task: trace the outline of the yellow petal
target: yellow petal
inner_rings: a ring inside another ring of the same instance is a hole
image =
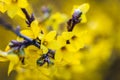
[[[56,31],[52,31],[48,33],[45,37],[45,41],[50,41],[54,40],[54,39],[56,36]]]
[[[13,70],[14,64],[15,63],[10,62],[9,65],[8,72],[8,76],[9,76],[11,71]]]
[[[82,12],[82,13],[86,13],[89,9],[90,7],[88,3],[85,3],[83,4],[78,7]]]
[[[21,8],[25,8],[29,5],[28,4],[27,0],[19,0],[18,2],[18,6]]]
[[[67,50],[70,52],[76,52],[77,51],[75,47],[72,45],[66,45]]]
[[[7,4],[10,4],[11,2],[11,0],[0,0],[1,1]]]
[[[55,50],[59,48],[59,45],[58,45],[56,40],[53,40],[49,42],[48,43],[47,47],[53,50]]]
[[[43,53],[47,53],[48,52],[48,48],[41,44],[41,48],[43,52]]]
[[[7,57],[6,59],[7,53],[8,52],[4,52],[0,50],[0,61],[3,62],[4,62],[8,61]]]
[[[73,14],[76,9],[78,9],[84,14],[88,11],[90,7],[88,3],[84,3],[86,4],[78,5],[73,6],[72,13]]]
[[[63,57],[63,52],[62,54],[60,50],[57,50],[55,54],[55,60],[56,62],[60,62],[61,61]]]
[[[19,16],[24,19],[26,18],[24,14],[20,9],[17,14]]]
[[[6,57],[8,58],[10,62],[8,70],[8,75],[9,75],[11,71],[12,71],[19,61],[19,57],[17,55],[13,54],[10,54]]]
[[[21,33],[22,34],[30,38],[34,39],[34,35],[32,31],[28,29],[24,29],[26,30],[22,30]],[[17,37],[17,38],[18,41],[22,41],[23,39],[24,38]]]
[[[6,51],[10,50],[10,46],[8,44],[5,49],[5,51]]]
[[[36,20],[32,22],[31,25],[31,30],[32,30],[35,37],[36,38],[39,34],[41,30],[41,29],[37,20]]]
[[[11,6],[7,6],[10,8],[7,10],[7,13],[10,18],[14,18],[15,14],[16,16],[17,14],[20,9],[17,7],[13,6],[9,7]]]
[[[41,41],[43,39],[45,35],[40,33],[38,36],[38,37]]]
[[[58,49],[61,48],[61,47],[66,45],[66,41],[65,38],[64,40],[62,36],[58,36],[57,39]]]
[[[68,40],[73,36],[73,33],[71,32],[63,32],[62,35],[63,39]]]
[[[81,20],[82,18],[81,23],[86,23],[87,21],[85,14],[84,14],[82,15],[81,16]]]

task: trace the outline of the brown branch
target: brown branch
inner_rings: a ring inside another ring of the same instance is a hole
[[[33,14],[30,15],[32,16],[30,16],[25,8],[21,8],[22,11],[25,15],[27,20],[26,21],[26,22],[28,25],[29,28],[31,24],[35,19]]]
[[[82,14],[83,13],[79,10],[75,10],[75,11],[72,16],[72,18],[68,20],[67,25],[68,25],[67,28],[68,31],[72,31],[75,25],[79,23],[81,20],[81,18],[80,18]]]

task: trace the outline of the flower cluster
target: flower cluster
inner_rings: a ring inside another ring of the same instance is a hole
[[[82,29],[79,23],[85,24],[89,27],[95,28],[92,24],[92,22],[87,23],[86,14],[88,12],[89,8],[89,4],[85,3],[81,5],[75,5],[71,11],[71,16],[58,12],[51,14],[51,10],[47,7],[43,6],[41,11],[43,14],[40,18],[36,18],[36,17],[32,11],[31,7],[28,3],[27,0],[0,0],[0,10],[2,14],[8,13],[6,14],[12,19],[15,17],[22,18],[26,24],[27,29],[20,30],[20,24],[15,30],[7,21],[2,18],[0,18],[0,25],[11,31],[18,36],[16,40],[11,40],[11,41],[7,46],[5,50],[6,51],[0,51],[0,61],[10,61],[8,70],[8,74],[9,76],[12,70],[16,70],[18,74],[16,78],[18,80],[40,80],[38,79],[45,80],[70,80],[74,79],[77,80],[81,78],[81,80],[85,80],[84,79],[86,75],[89,79],[90,77],[89,73],[96,71],[98,66],[109,59],[110,57],[110,50],[112,46],[108,43],[111,43],[112,41],[109,36],[104,36],[98,31],[97,35],[93,35],[94,29],[93,31],[87,28]],[[99,77],[100,77],[99,72],[98,75],[93,75]],[[106,45],[106,48],[103,47],[103,45]],[[97,26],[100,23],[96,23]],[[75,76],[80,76],[81,77],[77,77]]]

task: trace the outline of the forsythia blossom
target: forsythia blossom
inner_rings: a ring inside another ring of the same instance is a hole
[[[27,0],[0,0],[0,10],[4,15],[5,11],[9,17],[13,19],[15,16],[23,18],[27,25],[27,28],[22,30],[18,27],[15,29],[9,24],[3,20],[1,18],[0,22],[1,26],[2,26],[10,30],[18,36],[16,40],[12,40],[8,45],[5,51],[0,51],[0,61],[5,61],[3,62],[9,61],[8,75],[11,75],[10,74],[12,70],[16,70],[18,74],[16,78],[16,80],[74,80],[72,79],[76,80],[80,79],[75,77],[80,75],[81,80],[83,80],[82,74],[84,76],[90,77],[92,70],[93,72],[97,70],[96,66],[98,66],[103,63],[100,61],[106,62],[110,57],[110,50],[112,47],[109,43],[113,42],[112,41],[111,39],[107,38],[104,36],[103,37],[101,33],[97,33],[100,35],[93,35],[91,28],[86,28],[82,29],[79,23],[82,23],[87,24],[87,27],[91,27],[98,28],[98,27],[91,26],[92,22],[87,22],[87,20],[86,15],[90,7],[88,3],[85,3],[81,5],[75,5],[71,11],[71,16],[59,12],[52,14],[50,13],[48,9],[44,7],[44,17],[40,20],[37,18],[32,14],[28,13],[29,11],[30,5],[29,5]],[[100,20],[96,25],[102,25]],[[106,48],[105,48],[101,46],[106,45]],[[99,39],[103,39],[100,41],[99,43]],[[109,19],[108,22],[110,22]],[[97,17],[96,20],[98,19]],[[92,75],[95,76],[97,75]]]

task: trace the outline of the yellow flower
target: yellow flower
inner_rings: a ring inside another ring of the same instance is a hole
[[[27,0],[0,0],[2,2],[0,3],[4,3],[3,8],[5,7],[9,17],[13,18],[15,15],[18,15],[22,17],[23,18],[25,18],[24,14],[22,13],[21,8],[27,8],[28,4]],[[2,5],[2,4],[1,4],[1,5]]]
[[[48,48],[51,49],[55,50],[57,46],[55,38],[56,36],[56,31],[52,31],[47,34],[41,34],[37,37],[41,40],[41,48],[43,51],[43,53],[47,53],[48,52]]]
[[[38,22],[39,21],[35,20],[30,24],[32,25],[28,28],[21,31],[21,35],[22,34],[32,39],[36,39],[40,33],[41,31],[41,27]],[[17,37],[17,39],[19,42],[22,38]]]
[[[103,35],[105,35],[103,36],[108,35],[114,34],[113,33],[113,29],[114,31],[113,26],[113,19],[112,21],[111,17],[109,17],[104,11],[98,10],[96,7],[97,10],[94,11],[93,14],[91,14],[89,22],[87,24],[89,31],[90,29],[93,34],[94,35],[100,35],[98,34]],[[95,14],[97,15],[94,15]],[[103,21],[104,20],[106,21]],[[95,33],[96,33],[97,34],[95,34]]]
[[[57,42],[58,40],[59,47],[61,45],[62,46],[66,46],[68,50],[73,52],[77,51],[84,46],[84,32],[81,32],[77,33],[74,31],[72,32],[64,32],[59,36]],[[82,40],[82,38],[83,38],[83,39]]]
[[[36,47],[32,45],[30,46],[28,46],[28,47],[24,49],[25,53],[25,58],[24,62],[25,60],[24,64],[25,63],[24,67],[29,69],[33,69],[37,66],[36,62],[38,58],[39,58],[41,54],[43,54],[41,49],[39,49]]]
[[[45,27],[49,30],[47,31],[56,30],[58,33],[59,34],[65,30],[66,30],[66,29],[65,25],[66,27],[65,23],[67,20],[67,15],[57,12],[57,13],[52,14],[48,20],[46,21],[44,26],[47,26]]]
[[[31,24],[30,28],[31,28],[33,35],[34,33],[34,38],[37,38],[41,31],[41,26],[40,26],[38,21],[36,20],[34,20]]]
[[[80,50],[78,49],[84,46],[79,42],[76,44],[74,43],[74,39],[72,42],[72,37],[74,36],[72,32],[63,32],[62,35],[58,36],[57,38],[57,42],[58,46],[56,50],[55,59],[57,62],[61,62],[63,60],[67,62],[69,62],[73,59],[71,57],[75,54],[73,53],[77,51],[78,50]],[[75,39],[78,41],[80,40]]]
[[[8,76],[12,70],[16,68],[19,62],[19,58],[16,54],[12,53],[9,53],[9,54],[6,52],[4,52],[0,51],[0,57],[2,57],[2,59],[0,59],[0,61],[10,61],[8,71]]]

